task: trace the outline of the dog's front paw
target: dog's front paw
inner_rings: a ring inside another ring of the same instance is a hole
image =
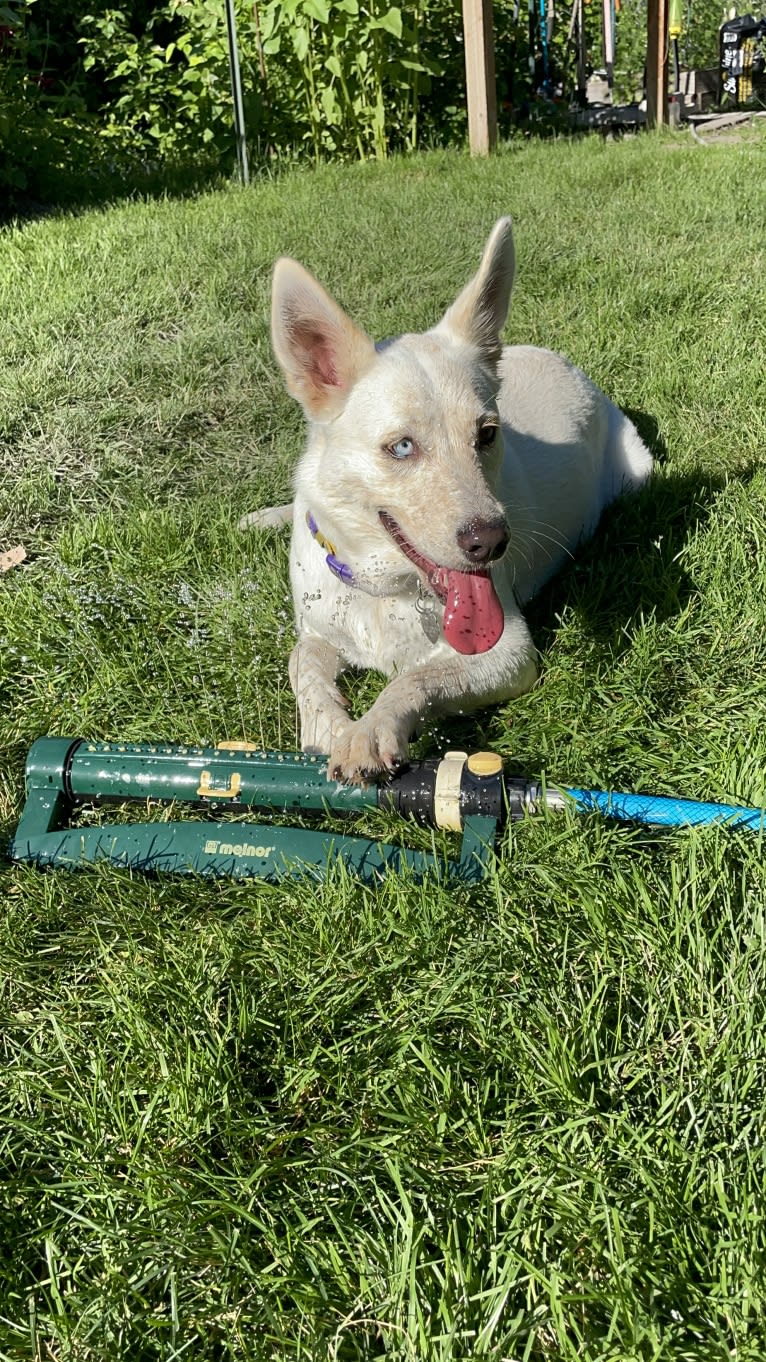
[[[328,768],[329,778],[345,782],[363,784],[380,779],[394,771],[408,759],[408,734],[388,723],[376,723],[367,717],[348,725],[333,741]]]
[[[306,753],[326,755],[334,750],[341,736],[348,728],[352,722],[343,711],[336,713],[325,711],[318,711],[300,719],[301,750]]]

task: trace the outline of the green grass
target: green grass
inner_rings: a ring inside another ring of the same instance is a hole
[[[150,880],[111,871],[45,874],[0,862],[1,1106],[0,1360],[340,1359],[762,1359],[765,1353],[766,885],[762,839],[713,830],[670,835],[553,815],[533,818],[506,833],[497,872],[476,891],[392,880],[372,891],[332,870],[318,887]],[[520,275],[507,336],[564,349],[634,414],[662,460],[654,486],[608,515],[596,538],[530,611],[543,656],[543,684],[523,700],[425,733],[419,749],[495,744],[524,772],[554,780],[766,803],[766,404],[763,400],[764,139],[708,148],[648,137],[620,144],[589,141],[512,147],[487,164],[444,153],[387,165],[324,170],[182,203],[154,202],[32,223],[0,235],[0,551],[22,540],[29,560],[0,579],[0,819],[7,838],[21,810],[25,751],[41,733],[199,742],[246,734],[273,745],[295,744],[295,712],[285,673],[292,634],[284,535],[238,535],[240,513],[286,495],[303,428],[270,359],[268,273],[278,252],[299,255],[376,336],[430,324],[469,275],[493,218],[510,209],[516,220]],[[381,679],[352,682],[354,704],[368,704]]]

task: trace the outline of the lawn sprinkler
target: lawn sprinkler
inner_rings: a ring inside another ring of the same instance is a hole
[[[291,752],[268,751],[246,742],[222,743],[216,748],[180,745],[90,742],[82,739],[43,737],[31,747],[26,766],[27,799],[11,847],[12,859],[42,867],[73,868],[102,863],[144,872],[166,872],[275,881],[296,876],[322,877],[331,863],[340,860],[357,878],[374,882],[386,872],[407,870],[420,878],[430,872],[471,883],[483,879],[492,861],[498,826],[543,809],[597,812],[605,817],[665,827],[715,824],[761,831],[766,828],[766,809],[746,808],[681,799],[548,786],[506,774],[501,756],[491,752],[448,752],[444,757],[412,763],[379,785],[346,785],[327,779],[327,757]],[[249,810],[353,815],[376,807],[408,816],[427,826],[463,833],[457,861],[337,831],[289,827],[237,817]],[[230,818],[69,826],[78,805],[170,804],[178,801],[238,816]]]

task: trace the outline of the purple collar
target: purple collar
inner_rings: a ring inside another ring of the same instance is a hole
[[[312,513],[309,509],[306,513],[306,522],[312,536],[326,553],[326,563],[335,576],[346,585],[355,587],[356,583],[352,570],[349,565],[343,562],[336,556],[335,547],[320,531]]]

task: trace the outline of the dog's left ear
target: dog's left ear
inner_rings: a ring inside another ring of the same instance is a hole
[[[506,321],[515,272],[515,255],[511,218],[505,216],[496,223],[486,245],[479,270],[445,314],[435,330],[446,330],[459,338],[475,345],[489,362],[494,363],[499,359],[502,348],[500,333]]]

